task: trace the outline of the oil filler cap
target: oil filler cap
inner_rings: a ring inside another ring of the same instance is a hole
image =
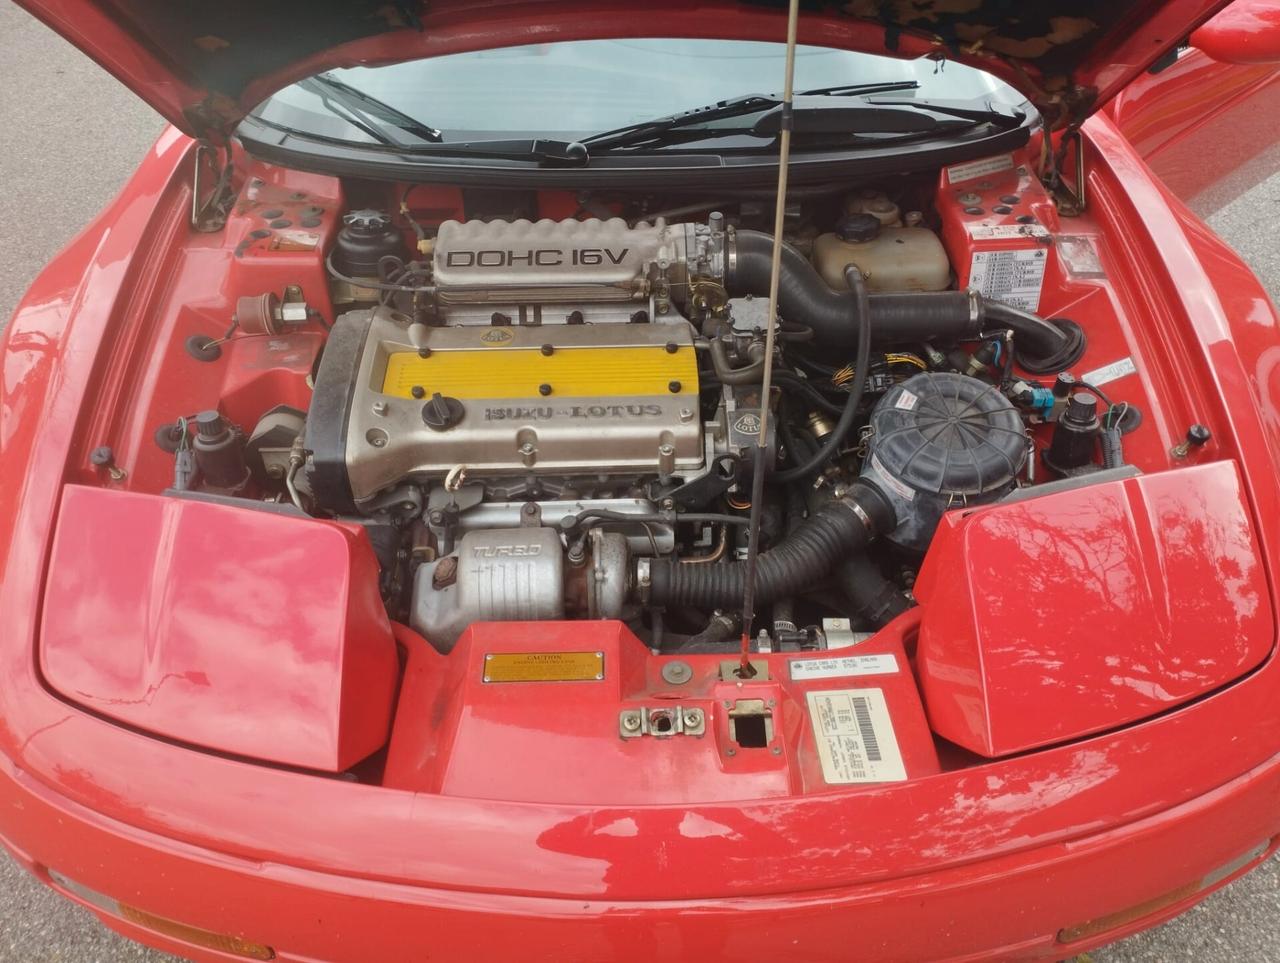
[[[465,413],[465,409],[461,401],[457,398],[444,396],[437,392],[424,405],[422,409],[422,416],[425,426],[434,431],[446,431],[457,425],[462,419]]]

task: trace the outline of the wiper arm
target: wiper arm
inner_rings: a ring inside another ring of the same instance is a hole
[[[389,129],[397,129],[412,136],[417,142],[438,143],[443,139],[440,131],[421,122],[407,114],[327,74],[320,74],[299,82],[299,86],[319,96],[331,110],[372,138],[385,146],[407,148],[415,146],[413,142],[407,142],[390,134]]]
[[[868,97],[867,103],[881,106],[910,107],[942,115],[980,122],[989,122],[1004,126],[1015,127],[1021,124],[1026,118],[1026,113],[1009,105],[997,105],[989,100],[983,101],[981,107],[975,107],[972,101],[938,100],[934,99],[902,99],[875,97]]]
[[[1014,109],[1000,109],[987,102],[979,107],[968,101],[945,101],[867,97],[848,102],[833,103],[823,98],[795,97],[792,115],[795,134],[918,134],[970,127],[976,124],[989,123],[1004,129],[1013,129],[1023,122],[1025,115]],[[751,133],[760,136],[776,136],[781,129],[783,111],[780,105],[763,114],[751,128]]]
[[[782,103],[781,98],[767,95],[750,94],[663,117],[595,134],[583,139],[582,143],[590,148],[603,149],[635,145],[646,141],[659,134],[712,121],[757,113]]]
[[[749,94],[681,112],[595,134],[581,142],[597,149],[633,145],[644,142],[654,135],[713,121],[747,115],[781,105],[783,99],[777,95]],[[816,88],[800,92],[801,96],[851,96],[912,90],[920,87],[918,81],[891,81]]]
[[[898,91],[919,89],[920,83],[911,79],[904,81],[892,81],[846,85],[831,86],[799,91],[797,95],[804,96],[820,95],[839,96],[847,96],[866,95]]]

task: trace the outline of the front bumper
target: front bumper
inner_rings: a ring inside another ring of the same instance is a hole
[[[758,958],[805,961],[1059,959],[1126,935],[1175,914],[1267,856],[1280,829],[1280,755],[1216,790],[1118,829],[943,871],[851,887],[748,898],[626,902],[592,899],[543,898],[389,883],[230,857],[135,829],[67,801],[10,764],[0,774],[0,835],[25,867],[72,898],[85,901],[50,880],[50,870],[124,902],[204,928],[270,945],[283,961],[452,960],[604,961],[660,957],[673,960]],[[234,958],[169,938],[91,905],[111,927],[133,938],[195,959],[226,960]],[[1136,908],[1130,915],[1094,926],[1079,940],[1059,942],[1061,930]]]

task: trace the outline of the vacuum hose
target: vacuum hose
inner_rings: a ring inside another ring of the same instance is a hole
[[[953,341],[976,338],[985,330],[995,327],[1012,329],[1020,364],[1033,373],[1061,370],[1075,363],[1084,352],[1084,335],[1076,324],[1063,319],[1049,321],[966,290],[910,293],[872,294],[867,298],[872,342],[883,345],[936,340]],[[798,249],[783,243],[777,305],[783,318],[812,327],[816,340],[837,347],[853,347],[857,344],[856,299],[854,292],[832,290]],[[735,234],[725,287],[731,296],[768,295],[772,261],[773,238],[766,233],[739,229]]]
[[[808,589],[831,573],[841,561],[865,548],[877,532],[890,531],[896,525],[894,511],[876,489],[865,483],[858,481],[848,493],[822,507],[769,550],[762,552],[757,559],[755,598],[761,604]],[[703,566],[682,565],[672,558],[649,559],[649,604],[709,608],[741,605],[745,589],[746,563],[738,560]]]

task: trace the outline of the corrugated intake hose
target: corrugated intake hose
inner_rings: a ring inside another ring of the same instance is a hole
[[[864,554],[852,558],[839,567],[837,574],[837,581],[852,606],[854,613],[876,628],[882,627],[894,618],[912,607],[911,601],[883,575],[878,566]]]
[[[954,341],[974,338],[992,326],[1012,329],[1020,362],[1031,371],[1061,370],[1078,361],[1085,348],[1083,332],[1073,322],[1047,320],[967,291],[943,291],[914,293],[874,294],[867,297],[872,343],[883,345],[935,340]],[[853,292],[832,290],[798,249],[783,243],[777,307],[784,320],[812,327],[817,341],[837,348],[857,345],[856,304]],[[748,230],[737,230],[725,286],[731,296],[768,296],[774,238],[765,233]]]
[[[839,562],[864,549],[876,533],[891,530],[896,523],[893,510],[875,488],[859,481],[848,494],[822,507],[757,559],[755,598],[758,603],[766,603],[780,597],[797,594],[833,572]],[[705,608],[726,607],[742,604],[746,574],[746,562],[734,560],[710,565],[682,566],[675,559],[663,558],[650,561],[649,603],[655,605],[686,605]]]

